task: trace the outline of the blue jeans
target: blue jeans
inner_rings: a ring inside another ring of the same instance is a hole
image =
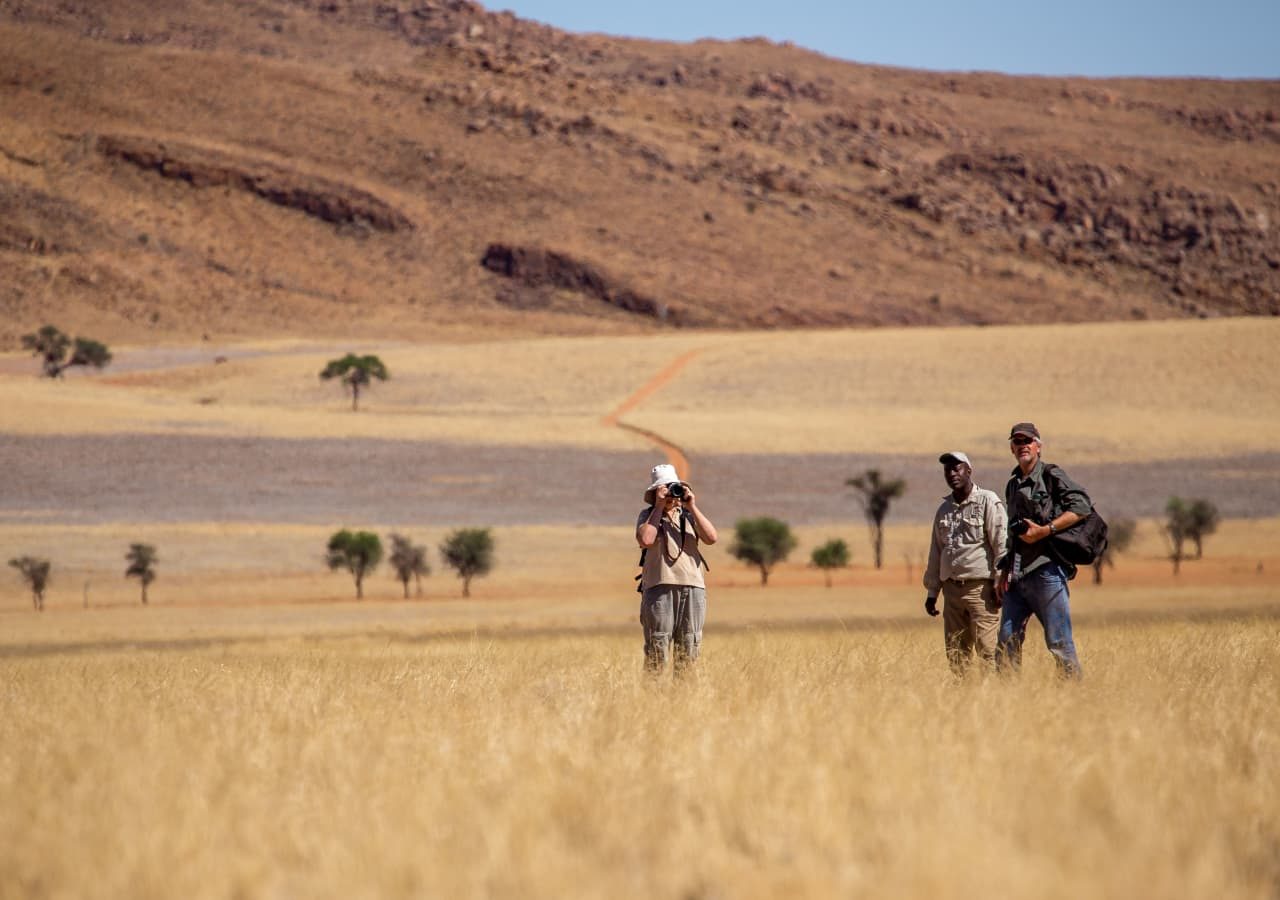
[[[1011,583],[1004,596],[999,629],[997,665],[1017,670],[1020,666],[1027,621],[1033,613],[1044,629],[1046,645],[1055,659],[1060,674],[1069,678],[1079,678],[1082,672],[1073,639],[1069,603],[1068,581],[1063,570],[1056,562],[1039,568]]]

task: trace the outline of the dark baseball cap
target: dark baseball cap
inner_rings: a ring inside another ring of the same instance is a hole
[[[1037,441],[1041,440],[1041,436],[1037,428],[1033,423],[1027,422],[1022,422],[1014,425],[1011,429],[1009,439],[1011,440],[1019,434],[1027,436]]]

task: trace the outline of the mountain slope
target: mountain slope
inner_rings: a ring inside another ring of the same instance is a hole
[[[940,74],[862,66],[763,41],[670,44],[569,34],[458,0],[442,2],[68,2],[0,0],[0,342],[51,321],[110,340],[145,341],[201,335],[457,335],[500,332],[593,332],[661,328],[1022,322],[1280,313],[1280,84],[1269,82],[1091,80]]]

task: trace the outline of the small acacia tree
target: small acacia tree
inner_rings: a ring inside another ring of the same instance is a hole
[[[1101,584],[1103,580],[1103,566],[1115,567],[1114,556],[1126,551],[1131,544],[1136,534],[1137,522],[1131,518],[1118,518],[1111,521],[1108,526],[1107,546],[1092,564],[1094,575],[1093,584]]]
[[[1166,505],[1166,521],[1164,532],[1170,546],[1170,559],[1173,564],[1174,575],[1179,574],[1181,562],[1187,558],[1184,548],[1186,540],[1192,541],[1195,547],[1195,559],[1202,559],[1204,538],[1215,532],[1219,521],[1219,511],[1213,503],[1204,499],[1186,499],[1172,495]]]
[[[761,577],[761,585],[766,587],[769,573],[774,566],[785,559],[795,547],[797,542],[788,525],[780,520],[770,517],[739,519],[735,525],[735,538],[729,549],[730,554],[739,560],[758,567]]]
[[[426,547],[419,545],[414,545],[408,538],[393,532],[390,536],[392,548],[389,558],[389,562],[395,571],[396,576],[403,584],[405,599],[409,597],[409,580],[415,580],[417,596],[421,596],[421,577],[430,574],[430,567],[427,560]]]
[[[157,578],[155,569],[158,562],[155,546],[141,543],[132,543],[129,550],[124,557],[128,565],[124,574],[126,578],[134,577],[138,578],[141,586],[141,601],[144,606],[148,603],[147,588]]]
[[[353,411],[358,410],[358,400],[361,389],[370,385],[374,379],[384,381],[389,380],[388,370],[380,358],[374,355],[359,356],[349,353],[343,357],[331,360],[321,372],[319,377],[323,380],[338,378],[351,393]]]
[[[440,553],[446,565],[454,569],[463,582],[463,597],[470,597],[469,585],[473,577],[488,575],[494,565],[494,540],[488,528],[464,528],[456,530],[449,534],[439,548]]]
[[[1190,506],[1186,500],[1176,496],[1171,496],[1166,505],[1166,522],[1163,530],[1170,546],[1170,559],[1173,565],[1173,572],[1175,576],[1179,574],[1181,561],[1184,557],[1184,544],[1190,535],[1191,523]]]
[[[1205,499],[1192,499],[1187,510],[1188,520],[1188,536],[1195,545],[1195,559],[1201,559],[1203,554],[1203,539],[1215,532],[1220,520],[1219,512],[1215,504]]]
[[[24,556],[9,560],[9,565],[16,568],[32,592],[33,606],[36,611],[42,611],[44,607],[44,594],[48,584],[51,570],[51,564],[48,560],[28,556]]]
[[[60,377],[66,369],[76,366],[81,366],[101,369],[111,362],[112,355],[105,345],[95,340],[77,337],[73,339],[52,325],[44,325],[38,332],[21,336],[22,345],[42,360],[43,374],[51,378]]]
[[[383,549],[379,537],[374,533],[366,531],[352,531],[344,529],[333,534],[329,540],[326,550],[326,563],[331,571],[346,569],[354,576],[357,599],[363,599],[362,586],[365,575],[373,571],[382,559]]]
[[[849,566],[851,554],[847,543],[842,539],[830,539],[824,544],[814,549],[811,555],[811,564],[823,570],[825,584],[829,589],[832,585],[832,570]]]
[[[893,500],[902,496],[906,489],[906,482],[902,479],[883,479],[878,469],[869,469],[862,475],[847,479],[846,485],[853,487],[860,492],[865,515],[871,527],[874,553],[874,562],[876,569],[882,568],[883,540],[883,524]]]

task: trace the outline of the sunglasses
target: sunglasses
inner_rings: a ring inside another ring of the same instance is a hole
[[[1026,436],[1018,436],[1011,439],[1011,443],[1016,446],[1023,446],[1028,445],[1034,442],[1034,439]]]

